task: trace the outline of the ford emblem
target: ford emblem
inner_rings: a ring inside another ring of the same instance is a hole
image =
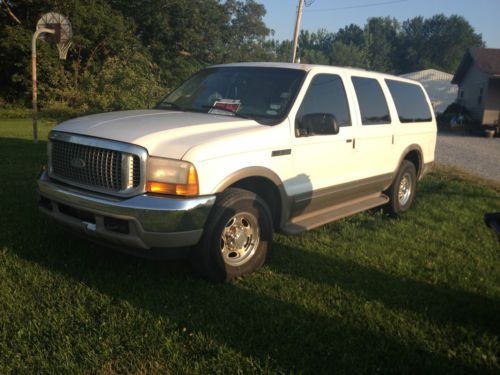
[[[83,159],[79,158],[73,158],[72,160],[71,158],[70,165],[74,168],[81,169],[85,167],[85,162]]]

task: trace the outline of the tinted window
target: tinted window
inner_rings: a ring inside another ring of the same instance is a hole
[[[304,114],[323,113],[332,114],[336,119],[339,126],[350,126],[351,124],[347,99],[345,90],[341,79],[338,75],[326,74],[317,74],[312,80],[309,86],[298,113],[297,119],[300,119]]]
[[[384,124],[390,123],[391,119],[389,113],[387,103],[380,85],[376,79],[357,77],[352,77],[352,81],[355,89],[360,109],[363,125]]]
[[[400,122],[404,123],[417,122],[422,122],[431,121],[432,117],[431,113],[424,94],[420,86],[413,84],[392,80],[385,80],[388,86],[394,101],[398,114]]]

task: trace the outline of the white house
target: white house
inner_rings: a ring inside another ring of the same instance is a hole
[[[400,75],[402,77],[414,80],[420,82],[425,88],[430,98],[435,112],[437,113],[441,113],[452,103],[456,101],[458,89],[457,85],[451,83],[454,74],[451,74],[433,69],[428,69],[420,71]]]

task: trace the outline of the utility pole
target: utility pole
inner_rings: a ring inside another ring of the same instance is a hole
[[[300,25],[304,4],[304,0],[299,0],[297,12],[295,28],[293,41],[292,58],[290,62],[295,63],[298,44],[298,38],[300,29]]]

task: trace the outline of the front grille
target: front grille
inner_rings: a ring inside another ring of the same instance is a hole
[[[136,187],[139,185],[140,181],[140,158],[137,156],[133,156],[132,175],[133,186]]]
[[[127,188],[139,186],[140,180],[140,161],[139,157],[125,154],[119,151],[107,149],[91,146],[55,140],[52,140],[52,150],[51,161],[52,167],[51,174],[55,179],[59,178],[69,183],[74,183],[92,188],[113,192],[118,192]],[[124,166],[128,174],[127,178],[122,178]],[[122,160],[128,164],[122,166]],[[124,154],[128,157],[122,159]]]

